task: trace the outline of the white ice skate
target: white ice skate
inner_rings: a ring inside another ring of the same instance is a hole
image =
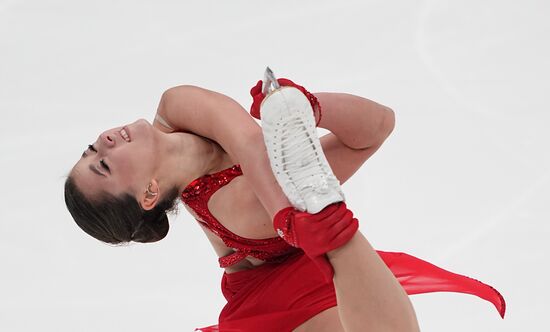
[[[312,107],[307,97],[299,89],[292,87],[280,87],[275,78],[272,71],[267,67],[263,84],[263,91],[266,96],[260,107],[263,135],[272,170],[279,184],[293,206],[299,210],[311,213],[317,213],[329,204],[346,200],[337,178],[333,173],[323,152],[318,136]]]

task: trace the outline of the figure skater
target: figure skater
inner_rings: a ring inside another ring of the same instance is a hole
[[[358,228],[358,220],[346,206],[344,194],[340,187],[378,149],[393,130],[395,113],[389,108],[362,97],[338,93],[313,93],[287,79],[276,80],[270,70],[252,89],[251,115],[262,120],[261,128],[237,102],[224,95],[194,86],[180,86],[169,89],[162,95],[153,125],[144,120],[105,131],[86,150],[71,171],[65,185],[65,201],[74,220],[86,233],[105,243],[154,242],[163,239],[169,230],[167,213],[173,209],[179,198],[204,231],[219,257],[219,265],[223,268],[222,291],[227,302],[219,316],[218,323],[200,331],[420,331],[408,294],[447,291],[472,294],[493,303],[503,318],[505,310],[504,298],[494,288],[474,279],[447,271],[406,253],[375,251]],[[330,133],[318,139],[316,126],[328,129]]]

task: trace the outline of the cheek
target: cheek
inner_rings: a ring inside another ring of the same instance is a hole
[[[119,160],[121,177],[126,182],[144,181],[144,177],[151,176],[152,171],[154,168],[154,160],[144,147],[137,146],[133,147],[128,147],[117,156]]]
[[[141,174],[139,167],[135,164],[126,163],[119,167],[116,178],[116,187],[120,189],[120,191],[130,193],[135,193],[139,188],[137,187],[143,186],[145,176]]]

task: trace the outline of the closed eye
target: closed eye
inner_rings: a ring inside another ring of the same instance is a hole
[[[110,170],[109,166],[105,163],[103,159],[99,159],[101,160],[99,161],[101,166],[105,169],[110,172]],[[97,151],[94,147],[94,146],[90,144],[89,146],[88,144],[88,149],[92,151],[97,153]]]
[[[106,170],[110,172],[110,169],[108,165],[107,165],[103,159],[100,159],[99,162],[101,166],[102,167]],[[96,153],[97,153],[97,151],[93,145],[91,144],[88,145],[88,150],[90,150]],[[83,157],[85,158],[87,156],[85,151],[82,156]]]
[[[100,159],[100,163],[102,167],[106,169],[107,171],[111,171],[110,170],[108,166],[104,161],[103,159]]]

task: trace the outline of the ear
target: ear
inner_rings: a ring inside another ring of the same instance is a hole
[[[158,182],[153,179],[150,182],[150,186],[148,186],[141,192],[139,202],[141,206],[144,210],[150,210],[154,208],[159,201],[160,193]]]

